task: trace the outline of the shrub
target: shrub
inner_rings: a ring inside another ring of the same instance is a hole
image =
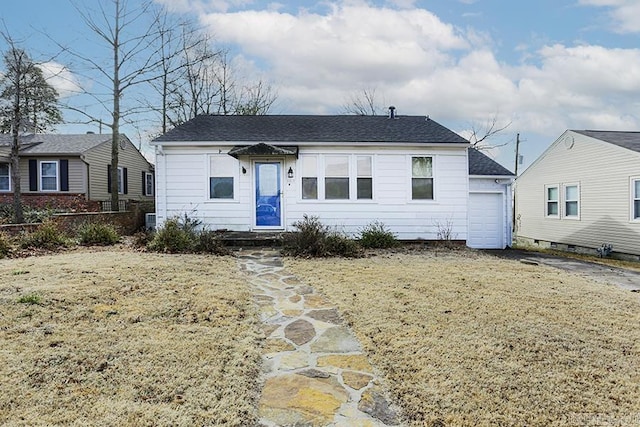
[[[209,230],[203,230],[197,234],[197,242],[195,250],[198,252],[219,255],[229,255],[230,253],[229,249],[224,246],[216,232]]]
[[[358,257],[362,255],[362,247],[354,240],[343,234],[336,232],[331,232],[326,236],[325,243],[326,252],[324,256],[333,256],[354,257]]]
[[[398,242],[395,235],[389,230],[386,227],[381,221],[376,221],[363,228],[360,232],[359,243],[365,248],[390,248],[396,246]]]
[[[154,237],[155,233],[149,230],[140,231],[135,233],[132,237],[132,243],[135,248],[145,248],[151,242]]]
[[[45,220],[34,232],[28,233],[21,238],[20,246],[23,248],[42,249],[53,250],[68,246],[70,242],[69,241],[56,223],[51,220]]]
[[[25,295],[24,295],[20,297],[17,301],[19,303],[23,304],[36,305],[40,304],[42,299],[40,295],[33,293]]]
[[[89,222],[82,225],[78,228],[78,235],[80,243],[84,245],[106,245],[104,246],[112,245],[120,241],[120,236],[114,225],[95,222]]]
[[[361,252],[359,245],[356,242],[344,235],[335,231],[331,231],[328,226],[322,224],[317,216],[309,216],[305,214],[302,220],[292,224],[298,230],[285,236],[285,242],[284,252],[292,256],[313,257],[343,256],[350,257],[358,256]]]
[[[4,258],[10,255],[10,254],[12,250],[12,245],[11,240],[8,235],[5,234],[0,232],[0,258]]]
[[[173,218],[167,220],[162,228],[157,231],[148,246],[150,250],[158,252],[183,253],[194,252],[197,244],[197,234],[194,230],[182,225],[177,218]]]

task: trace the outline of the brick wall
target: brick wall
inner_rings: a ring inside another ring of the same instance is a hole
[[[27,206],[36,209],[46,209],[63,210],[69,212],[96,212],[100,210],[100,206],[99,202],[86,200],[85,195],[81,194],[55,193],[23,193],[21,196],[23,206]],[[13,194],[9,193],[7,194],[0,194],[0,204],[4,203],[9,204],[13,204]]]

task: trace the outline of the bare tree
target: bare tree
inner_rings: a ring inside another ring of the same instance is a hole
[[[243,92],[241,93],[238,101],[234,108],[234,113],[237,115],[266,115],[276,100],[277,96],[274,92],[274,90],[271,85],[265,83],[261,80],[260,80],[252,86],[243,88]]]
[[[21,134],[22,128],[32,119],[28,126],[35,131],[44,130],[61,121],[61,115],[57,105],[57,92],[45,80],[41,70],[36,63],[32,61],[26,51],[18,47],[12,38],[3,32],[2,36],[9,47],[8,51],[4,54],[5,71],[1,76],[2,91],[0,95],[3,105],[1,117],[3,130],[9,130],[12,135],[10,150],[11,178],[13,194],[14,219],[16,223],[23,223],[23,218],[20,164]]]
[[[496,136],[506,130],[511,125],[511,121],[504,125],[498,124],[499,120],[497,112],[481,126],[475,123],[471,124],[471,134],[469,138],[472,147],[478,150],[483,150],[501,147],[509,144],[511,141],[499,144],[490,144],[489,139],[495,139]]]
[[[97,9],[92,10],[74,5],[82,20],[97,38],[99,45],[108,49],[110,58],[108,62],[89,54],[68,50],[71,55],[89,67],[91,71],[101,77],[100,83],[106,90],[104,94],[84,89],[83,93],[94,98],[110,117],[110,122],[105,124],[112,132],[110,178],[111,206],[112,210],[119,210],[118,175],[120,128],[123,121],[134,119],[131,117],[146,110],[141,105],[124,107],[123,102],[125,96],[135,87],[158,78],[157,71],[162,58],[158,53],[156,41],[158,37],[157,13],[151,0],[144,0],[133,6],[126,0],[104,0],[97,3]],[[103,123],[100,115],[83,107],[67,106],[72,110],[86,117],[89,123],[94,122]]]
[[[376,97],[376,88],[366,88],[361,91],[357,92],[350,95],[347,101],[342,107],[344,114],[368,116],[373,116],[385,114],[385,107],[379,103]]]

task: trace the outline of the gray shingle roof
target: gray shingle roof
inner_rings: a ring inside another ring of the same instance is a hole
[[[640,152],[640,132],[620,131],[606,131],[584,130],[571,130],[574,132],[610,143],[633,151]]]
[[[21,154],[26,155],[34,154],[35,155],[57,155],[62,154],[79,155],[101,144],[111,140],[111,134],[30,134],[21,136]],[[12,140],[12,136],[8,134],[0,134],[0,147],[9,145]],[[127,139],[125,135],[120,136]]]
[[[469,175],[502,176],[515,176],[513,173],[480,151],[470,147],[468,151],[469,157]]]
[[[286,143],[315,142],[333,142],[338,143],[361,142],[412,143],[451,143],[468,144],[468,141],[447,128],[424,116],[396,116],[395,120],[384,116],[365,116],[343,115],[328,116],[296,115],[232,116],[209,115],[200,115],[155,139],[154,142],[181,141],[279,142]]]

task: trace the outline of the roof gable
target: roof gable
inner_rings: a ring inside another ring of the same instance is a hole
[[[640,152],[640,132],[620,131],[606,131],[584,130],[572,130],[573,132],[590,137],[624,148],[637,152]]]
[[[411,143],[445,143],[468,144],[467,140],[436,122],[424,116],[396,116],[392,119],[385,116],[364,116],[342,115],[327,116],[295,115],[232,116],[210,115],[200,115],[155,139],[154,143],[181,141],[187,142],[194,141],[264,142],[268,143],[281,142],[295,143],[304,142],[354,143],[360,142]]]

